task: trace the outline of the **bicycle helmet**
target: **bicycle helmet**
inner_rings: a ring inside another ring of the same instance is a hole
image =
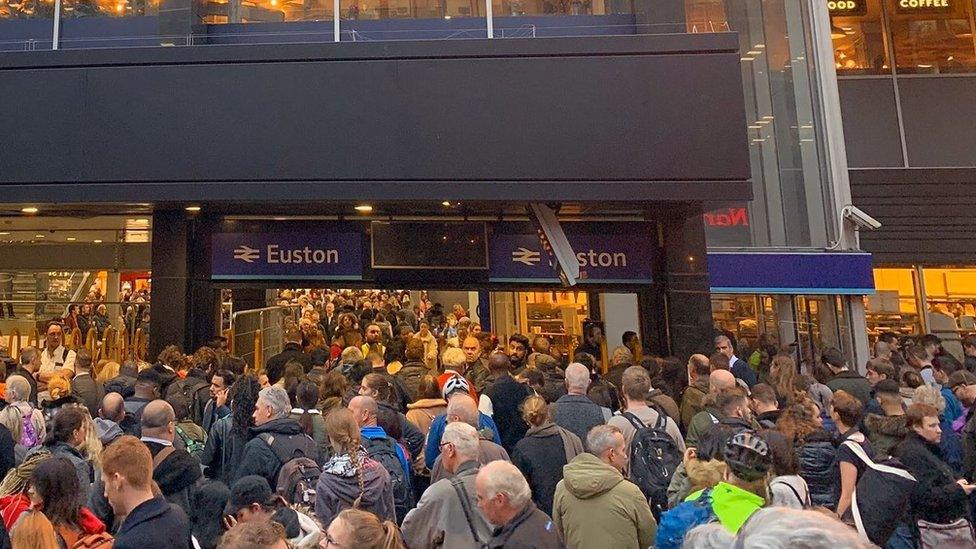
[[[445,399],[450,395],[456,392],[469,393],[469,385],[466,379],[459,375],[453,375],[445,382],[442,393]]]
[[[728,439],[723,452],[726,464],[737,477],[747,481],[759,480],[765,476],[771,467],[771,458],[769,446],[765,440],[754,431],[746,430],[733,435]]]

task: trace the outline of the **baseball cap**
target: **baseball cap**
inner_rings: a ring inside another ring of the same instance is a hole
[[[459,375],[452,375],[445,383],[442,392],[444,398],[446,398],[453,393],[458,392],[469,393],[469,385],[466,379]]]
[[[224,510],[224,515],[234,515],[242,509],[256,503],[264,505],[271,505],[274,501],[274,495],[266,479],[257,475],[248,475],[239,479],[233,484],[229,498]]]
[[[950,375],[948,382],[949,387],[953,390],[959,386],[966,385],[972,385],[976,384],[976,375],[966,370],[959,370]]]
[[[899,394],[899,385],[896,381],[892,380],[885,379],[878,382],[874,387],[875,393],[889,394],[893,394],[895,395]]]

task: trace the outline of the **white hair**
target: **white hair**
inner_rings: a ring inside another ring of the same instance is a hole
[[[283,388],[276,386],[270,386],[259,391],[259,399],[261,399],[272,409],[274,418],[277,419],[283,418],[288,416],[291,410],[291,404],[287,392]]]
[[[633,353],[625,346],[618,346],[613,349],[610,360],[611,365],[615,366],[621,364],[629,364],[633,363],[634,357]]]
[[[720,523],[708,523],[696,527],[687,532],[683,541],[683,547],[692,547],[696,549],[727,549],[732,546],[734,539],[733,535]]]
[[[480,425],[480,420],[478,407],[473,398],[468,393],[456,393],[451,395],[446,410],[447,417],[457,416],[459,420],[470,425],[476,429]]]
[[[919,404],[926,404],[932,406],[937,409],[940,414],[945,410],[946,402],[939,389],[928,385],[923,385],[916,388],[913,393],[912,402]]]
[[[574,390],[586,391],[590,383],[590,371],[583,364],[574,362],[568,365],[564,374],[567,387]]]
[[[31,387],[28,380],[22,376],[18,375],[12,375],[6,379],[6,393],[15,401],[24,401],[30,398],[31,392]]]
[[[450,347],[443,352],[441,360],[444,369],[456,369],[461,367],[466,364],[466,357],[463,351],[456,347]]]
[[[448,424],[445,428],[441,441],[442,444],[448,443],[452,443],[456,451],[460,457],[468,460],[477,460],[479,456],[479,449],[480,445],[478,431],[472,426],[463,422],[454,422]]]
[[[601,457],[608,450],[612,448],[616,448],[618,443],[617,434],[623,434],[618,427],[604,424],[593,427],[588,433],[586,439],[586,447],[591,454]]]
[[[531,490],[527,481],[519,469],[510,462],[502,460],[495,460],[481,467],[478,476],[483,478],[487,492],[487,497],[492,498],[499,493],[505,494],[510,506],[515,509],[523,509],[531,499]]]
[[[784,549],[794,547],[802,547],[806,549],[834,549],[841,546],[847,549],[866,549],[874,547],[867,539],[860,537],[857,531],[836,519],[816,511],[794,509],[782,507],[771,507],[762,509],[752,515],[739,532],[735,545],[752,549]]]

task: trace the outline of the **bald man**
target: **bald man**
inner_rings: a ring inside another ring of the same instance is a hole
[[[468,336],[463,340],[461,348],[465,356],[465,371],[460,373],[464,376],[472,383],[477,393],[480,394],[485,390],[489,382],[490,373],[486,365],[486,361],[482,355],[481,343],[476,337]]]
[[[377,461],[386,468],[392,478],[402,478],[405,489],[394,487],[394,496],[397,513],[397,518],[401,520],[406,511],[405,506],[409,507],[412,502],[410,494],[410,477],[411,469],[404,450],[397,441],[388,435],[384,429],[377,424],[377,416],[380,408],[372,397],[361,395],[353,398],[347,407],[353,414],[360,428],[362,446],[370,457]],[[399,470],[389,457],[393,453],[399,463]]]
[[[452,396],[446,410],[447,423],[464,422],[479,430],[480,419],[478,407],[474,400],[467,394],[459,393]],[[478,462],[483,465],[496,460],[510,461],[510,457],[507,451],[500,445],[490,440],[479,438],[479,451]],[[441,455],[434,460],[434,465],[431,469],[431,484],[443,478],[447,478],[450,474],[443,467]]]
[[[737,388],[737,379],[729,370],[714,370],[709,376],[709,396],[706,400],[705,409],[694,416],[690,422],[685,440],[687,446],[692,447],[697,446],[700,439],[713,425],[719,423],[726,415],[716,404],[716,399],[718,395]]]
[[[181,506],[188,516],[194,512],[190,504],[190,490],[202,475],[200,463],[196,458],[191,456],[182,448],[174,447],[176,417],[172,406],[164,400],[153,400],[144,407],[141,418],[142,441],[148,448],[153,457],[153,478],[168,502]]]
[[[128,434],[137,437],[141,436],[139,424],[132,415],[127,413],[124,408],[124,399],[120,393],[110,392],[103,397],[98,411],[98,416],[94,420],[98,436],[104,447],[123,434]]]
[[[680,417],[683,431],[686,432],[694,416],[704,410],[704,400],[710,389],[710,366],[708,357],[701,354],[692,354],[688,361],[687,368],[689,384],[682,394],[681,398]]]

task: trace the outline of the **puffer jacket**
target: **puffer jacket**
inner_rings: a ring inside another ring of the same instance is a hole
[[[833,465],[835,460],[836,448],[830,434],[823,430],[819,430],[810,434],[798,449],[800,470],[799,474],[807,483],[813,505],[833,508],[837,505],[834,496],[835,470]]]
[[[411,402],[418,400],[418,393],[419,385],[423,376],[431,373],[431,371],[423,361],[407,361],[396,374],[396,377],[400,379],[407,392]]]
[[[909,433],[906,416],[885,416],[874,414],[868,414],[864,421],[867,436],[877,456],[890,456],[895,448]]]

